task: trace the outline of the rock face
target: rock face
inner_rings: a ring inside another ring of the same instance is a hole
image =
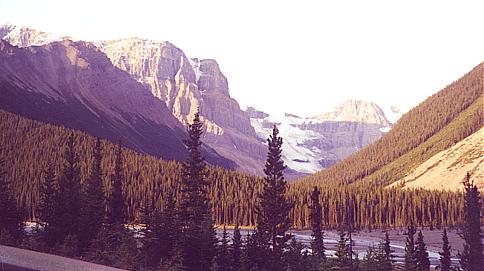
[[[271,116],[251,108],[246,112],[251,118],[251,122],[261,139],[267,137],[275,123],[277,124],[285,141],[283,147],[284,159],[289,168],[299,172],[308,173],[313,173],[329,166],[380,138],[384,133],[390,129],[390,125],[383,112],[375,103],[363,101],[347,101],[331,112],[317,117],[303,118],[287,113],[280,116]]]
[[[152,96],[149,89],[131,78],[129,74],[113,66],[109,59],[94,44],[87,42],[74,42],[66,40],[45,45],[22,48],[15,47],[0,39],[0,107],[5,110],[35,119],[85,131],[96,136],[107,138],[114,142],[121,141],[126,145],[141,152],[169,159],[183,160],[185,156],[184,147],[180,139],[186,136],[183,126],[173,116],[164,103]],[[213,151],[206,148],[205,153],[213,163],[230,167],[234,164]]]
[[[114,65],[130,73],[135,79],[149,87],[153,95],[164,102],[173,115],[184,125],[191,122],[195,113],[199,109],[206,129],[204,141],[222,155],[236,162],[242,170],[253,173],[262,173],[262,167],[266,151],[264,146],[258,139],[249,119],[241,109],[237,101],[230,97],[227,78],[222,74],[216,61],[209,59],[190,59],[186,57],[183,51],[168,42],[158,42],[134,38],[102,42],[97,45],[111,60]]]
[[[190,59],[185,56],[184,52],[170,43],[134,38],[94,43],[94,45],[107,55],[114,66],[129,73],[132,78],[146,86],[154,96],[163,102],[175,118],[183,125],[191,122],[196,111],[200,110],[202,120],[206,129],[203,140],[209,146],[213,148],[220,154],[237,163],[238,167],[246,172],[261,174],[266,154],[266,149],[264,145],[257,137],[248,117],[241,109],[237,101],[230,97],[227,79],[222,73],[216,61],[209,59]],[[61,38],[43,32],[25,28],[10,26],[0,28],[0,37],[15,45],[22,47],[40,44],[46,44]]]

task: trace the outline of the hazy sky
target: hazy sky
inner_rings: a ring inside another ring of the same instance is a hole
[[[385,108],[395,104],[404,109],[415,105],[461,76],[484,60],[484,1],[315,1],[247,1],[185,1],[181,0],[161,1],[104,1],[100,0],[46,1],[0,0],[0,23],[10,22],[60,34],[67,34],[77,39],[90,40],[112,39],[134,36],[158,40],[168,40],[183,50],[188,57],[215,58],[229,81],[230,94],[244,106],[251,105],[268,112],[288,112],[305,116],[316,115],[327,111],[347,99],[373,100]]]

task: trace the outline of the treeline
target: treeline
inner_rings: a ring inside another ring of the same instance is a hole
[[[369,181],[374,181],[384,185],[397,180],[405,175],[409,169],[406,165],[418,165],[435,154],[451,146],[480,129],[484,124],[483,98],[484,88],[484,65],[482,63],[458,80],[428,98],[423,102],[402,116],[392,129],[382,138],[327,169],[301,179],[300,181],[323,185],[333,185],[341,183],[352,183],[368,177]],[[472,110],[465,112],[466,116],[450,129],[445,130],[433,144],[421,148],[416,152],[425,155],[413,155],[411,159],[406,159],[405,163],[400,163],[391,170],[385,170],[376,176],[372,176],[372,174],[416,148],[440,132],[471,106]]]
[[[22,208],[25,219],[36,220],[39,206],[40,190],[47,166],[51,162],[54,174],[59,174],[62,168],[64,147],[71,131],[74,133],[75,149],[79,156],[79,171],[81,183],[85,182],[93,168],[93,152],[96,140],[87,134],[27,119],[4,111],[0,111],[0,156],[5,158],[6,179],[10,180],[15,191],[17,203]],[[324,228],[337,228],[347,213],[353,213],[355,228],[374,227],[405,227],[409,218],[413,219],[417,225],[430,227],[451,226],[458,224],[462,218],[463,196],[458,193],[418,190],[384,189],[378,186],[320,186]],[[122,153],[125,160],[122,170],[124,178],[123,185],[129,222],[141,222],[142,211],[146,206],[146,199],[157,199],[154,205],[158,210],[164,206],[168,192],[173,192],[176,202],[180,201],[181,164],[173,161],[164,161],[153,157],[138,154],[128,149],[123,148]],[[210,183],[210,196],[215,224],[224,224],[254,226],[256,221],[255,206],[258,194],[262,188],[262,178],[217,167],[208,167],[207,179]],[[309,216],[310,193],[313,187],[310,183],[297,182],[288,184],[288,195],[294,207],[290,213],[290,218],[293,226],[299,228],[308,228]],[[111,178],[114,173],[115,163],[115,144],[102,140],[102,179],[108,197],[111,186]]]

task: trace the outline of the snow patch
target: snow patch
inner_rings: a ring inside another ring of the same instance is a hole
[[[200,69],[200,60],[195,58],[191,59],[191,58],[188,59],[190,64],[191,65],[196,77],[196,82],[194,83],[197,83],[202,75],[203,75],[203,73]]]

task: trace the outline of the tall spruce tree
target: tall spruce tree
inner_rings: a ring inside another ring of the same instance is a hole
[[[134,268],[137,251],[137,246],[136,241],[132,233],[124,226],[126,214],[126,210],[123,192],[123,188],[122,184],[124,179],[123,171],[123,156],[121,144],[117,144],[114,173],[111,177],[112,187],[109,199],[104,200],[108,203],[108,211],[102,227],[97,236],[91,243],[86,254],[86,258],[95,262],[119,268],[130,269]]]
[[[55,211],[59,200],[58,185],[53,166],[50,162],[44,174],[43,181],[40,188],[40,200],[38,216],[43,227],[43,238],[46,245],[51,248],[58,242],[57,237],[59,228],[54,228],[59,225],[56,215]]]
[[[384,253],[384,270],[389,271],[390,271],[394,270],[393,261],[394,263],[393,259],[394,257],[392,253],[395,252],[391,249],[390,242],[390,238],[387,230],[385,233],[385,238],[382,244],[382,248]]]
[[[476,185],[470,182],[470,175],[468,172],[464,184],[464,214],[463,223],[461,227],[461,236],[464,240],[463,252],[459,253],[460,263],[464,271],[476,271],[481,270],[484,265],[482,239],[482,235],[480,225],[480,214],[481,210],[480,193]]]
[[[279,270],[282,268],[283,256],[283,251],[287,246],[287,242],[291,237],[287,232],[291,224],[289,217],[289,213],[292,207],[286,198],[286,182],[284,179],[283,172],[286,167],[282,159],[282,149],[283,139],[277,135],[280,133],[275,125],[273,131],[268,140],[268,154],[264,170],[265,176],[263,183],[263,190],[259,197],[259,202],[256,208],[257,220],[257,227],[256,234],[259,235],[258,239],[264,243],[259,246],[266,247],[271,247],[271,252],[268,261],[268,269],[273,270]]]
[[[123,193],[123,162],[124,164],[121,143],[118,143],[116,150],[114,174],[111,176],[112,182],[112,190],[111,195],[109,199],[108,210],[108,222],[115,226],[124,225],[126,216],[126,208]]]
[[[225,225],[224,224],[222,235],[218,249],[217,258],[216,256],[217,263],[219,270],[226,270],[230,268],[232,266],[231,259],[229,251],[229,240],[227,230]]]
[[[242,268],[242,247],[243,245],[240,230],[238,223],[236,223],[233,234],[232,243],[230,247],[231,259],[232,264],[231,269],[233,271],[240,271]]]
[[[340,227],[339,232],[339,239],[336,248],[335,257],[335,261],[337,270],[351,270],[352,266],[351,256],[350,254],[349,245],[349,241],[347,236],[345,232],[342,227]]]
[[[4,168],[5,166],[4,160],[0,158],[0,244],[15,245],[22,240],[23,232],[23,225],[22,216],[15,199],[11,185],[7,181],[5,174],[6,172]]]
[[[101,164],[102,160],[102,148],[100,139],[98,138],[95,143],[93,156],[94,160],[89,177],[84,184],[82,196],[82,205],[80,221],[79,244],[81,252],[84,252],[88,247],[92,241],[100,232],[106,214],[105,197],[102,178],[102,168]]]
[[[451,246],[450,246],[448,238],[446,229],[444,229],[442,236],[442,252],[439,252],[440,256],[440,262],[439,269],[443,271],[450,271],[452,270],[451,261]]]
[[[415,249],[415,245],[414,236],[416,232],[416,229],[412,222],[411,224],[407,230],[407,235],[405,247],[405,252],[404,265],[405,271],[416,271],[417,265],[417,261]]]
[[[311,202],[312,202],[310,215],[312,232],[312,237],[311,244],[312,254],[318,258],[325,260],[325,253],[324,240],[323,238],[324,234],[322,228],[322,211],[320,201],[320,192],[318,188],[314,186],[311,196]]]
[[[59,177],[59,198],[58,198],[55,210],[57,219],[55,221],[60,225],[53,225],[58,229],[58,240],[61,242],[67,241],[71,244],[74,244],[73,239],[77,238],[79,231],[79,225],[81,197],[80,168],[78,156],[75,149],[75,144],[74,133],[71,133],[67,140],[64,153],[64,162],[61,173]],[[71,247],[70,249],[76,249]]]
[[[182,248],[184,265],[187,270],[207,270],[211,267],[213,259],[216,253],[216,245],[217,241],[212,219],[212,213],[209,195],[209,184],[206,178],[206,164],[201,152],[201,148],[202,144],[201,137],[203,133],[199,113],[196,113],[192,124],[187,126],[188,138],[183,141],[188,151],[188,156],[182,167],[182,189],[181,216],[184,239]]]
[[[179,247],[179,240],[181,237],[181,230],[178,217],[175,200],[173,193],[169,192],[166,195],[163,208],[161,211],[154,208],[147,208],[149,213],[149,218],[146,222],[146,228],[143,240],[142,239],[143,245],[142,252],[145,259],[145,267],[152,268],[159,266],[161,262],[169,262],[173,264]]]
[[[424,238],[421,230],[420,230],[417,238],[415,254],[416,254],[417,262],[416,270],[419,271],[429,271],[430,269],[430,263],[428,254],[424,240]]]

